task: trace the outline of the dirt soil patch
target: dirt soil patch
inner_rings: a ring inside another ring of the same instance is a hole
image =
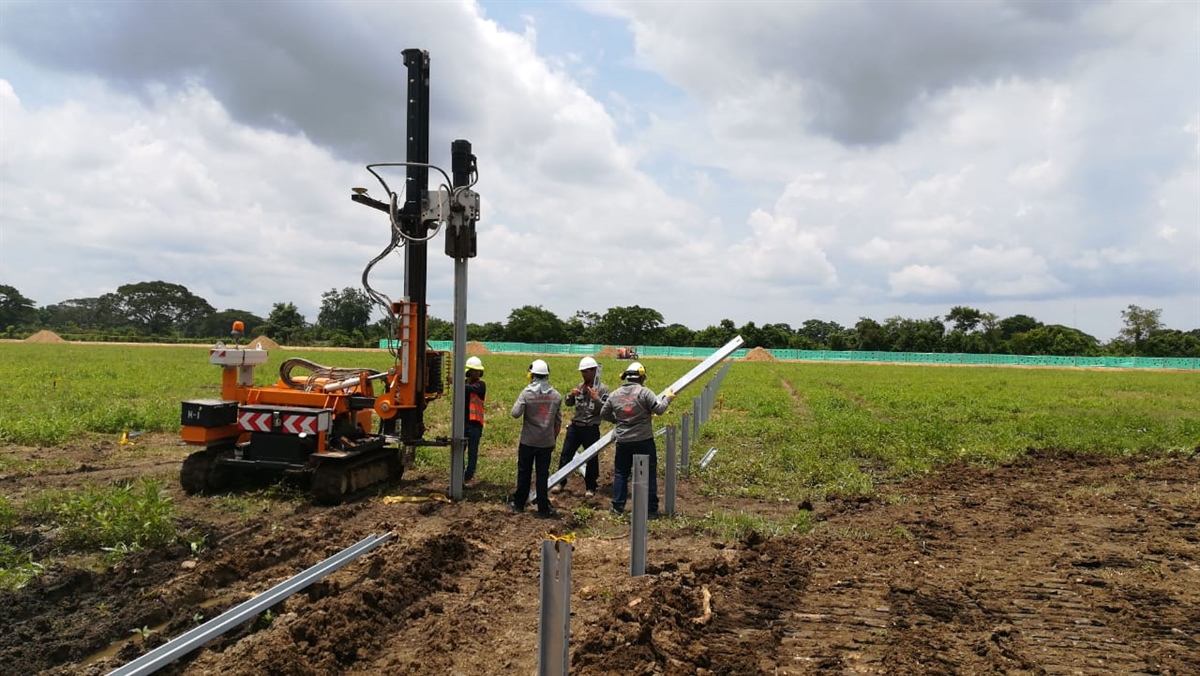
[[[477,341],[468,341],[465,346],[465,350],[468,355],[473,356],[485,355],[492,354],[490,350],[484,343]]]
[[[1044,451],[1001,467],[956,466],[900,484],[883,486],[874,498],[838,498],[801,505],[704,497],[687,481],[679,485],[678,505],[685,518],[720,511],[756,513],[778,519],[799,509],[811,511],[817,527],[808,534],[751,535],[728,543],[700,533],[683,517],[652,522],[646,576],[630,578],[628,524],[603,513],[604,495],[585,500],[579,484],[556,496],[561,519],[548,521],[507,513],[500,497],[511,487],[485,484],[472,487],[463,501],[385,504],[377,497],[332,508],[282,500],[267,512],[234,513],[218,498],[173,495],[189,527],[208,536],[199,554],[184,546],[136,554],[106,571],[58,567],[16,593],[0,594],[0,674],[103,674],[372,534],[394,533],[394,540],[159,672],[165,674],[238,676],[256,674],[533,674],[537,668],[540,550],[544,537],[575,532],[570,653],[573,674],[1197,674],[1200,665],[1200,456],[1104,458]],[[115,466],[102,466],[96,446],[40,451],[8,447],[0,452],[65,456],[76,469],[56,474],[0,476],[0,491],[8,493],[174,472],[185,453],[163,436],[160,453]],[[417,495],[442,488],[444,477],[412,472],[387,493]],[[610,478],[612,455],[606,452],[604,483]],[[589,517],[586,531],[573,519]]]

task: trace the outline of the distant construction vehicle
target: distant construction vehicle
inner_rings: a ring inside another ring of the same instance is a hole
[[[631,347],[621,347],[617,348],[617,359],[630,360],[635,360],[639,358],[638,353],[635,347],[629,346]]]

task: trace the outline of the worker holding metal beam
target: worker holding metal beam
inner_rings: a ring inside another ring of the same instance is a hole
[[[583,380],[566,394],[565,403],[568,407],[574,407],[574,414],[566,432],[559,463],[560,470],[574,458],[576,451],[588,448],[600,439],[600,410],[609,395],[609,389],[601,382],[599,365],[593,357],[585,356],[580,361],[578,369]],[[585,497],[592,498],[598,489],[599,472],[599,459],[598,454],[587,461],[585,471]],[[569,474],[552,487],[552,492],[560,492],[565,487]]]
[[[664,391],[661,397],[645,386],[646,370],[640,362],[632,362],[621,375],[624,384],[611,393],[601,409],[600,418],[615,423],[614,436],[616,445],[612,505],[613,514],[622,514],[627,500],[634,456],[640,454],[648,455],[649,476],[648,497],[648,512],[652,517],[658,514],[657,478],[656,473],[657,453],[652,416],[664,413],[676,395],[670,387]]]

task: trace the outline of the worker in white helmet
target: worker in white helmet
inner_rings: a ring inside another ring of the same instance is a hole
[[[465,397],[466,419],[464,432],[467,443],[467,456],[463,482],[469,484],[473,481],[477,465],[479,446],[483,431],[485,415],[486,383],[483,379],[484,365],[479,357],[473,356],[467,359],[465,365]]]
[[[562,417],[561,412],[562,396],[549,382],[549,369],[545,360],[537,359],[531,363],[528,371],[529,385],[521,391],[511,411],[512,418],[524,418],[519,440],[516,492],[510,497],[509,506],[514,513],[523,513],[530,491],[530,476],[536,467],[537,517],[550,519],[555,513],[549,501],[548,490],[549,469],[558,434],[561,430]]]
[[[565,402],[568,407],[574,406],[574,414],[566,430],[564,442],[561,452],[559,466],[560,470],[572,460],[579,449],[587,449],[600,438],[600,409],[609,396],[609,389],[599,380],[600,366],[594,358],[587,356],[580,360],[578,369],[582,376],[582,382],[576,386],[566,395]],[[599,454],[597,453],[585,463],[585,497],[592,498],[598,489],[599,467]],[[553,492],[560,492],[565,486],[567,478],[553,487]]]
[[[651,416],[664,413],[676,395],[669,387],[661,398],[645,386],[646,370],[640,362],[634,362],[627,366],[621,377],[626,382],[611,393],[601,409],[601,418],[615,423],[614,433],[615,443],[614,478],[612,502],[612,513],[622,514],[627,500],[634,455],[648,455],[649,484],[648,513],[652,516],[657,516],[659,510],[656,473],[657,453]]]

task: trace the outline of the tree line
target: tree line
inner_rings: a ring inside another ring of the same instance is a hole
[[[831,321],[808,319],[795,326],[785,323],[735,325],[729,318],[697,331],[678,323],[667,324],[659,311],[638,306],[613,307],[602,313],[582,310],[565,319],[539,306],[526,305],[512,310],[506,321],[467,325],[467,340],[542,343],[716,347],[741,334],[747,347],[777,349],[1019,354],[1030,355],[1200,357],[1200,328],[1185,331],[1164,327],[1160,310],[1130,305],[1121,312],[1122,330],[1108,343],[1072,327],[1043,323],[1026,314],[1004,317],[967,306],[953,306],[944,317],[915,318],[893,317],[880,321],[863,316],[850,328]],[[238,309],[219,310],[181,285],[160,281],[150,281],[119,286],[116,292],[39,307],[12,286],[0,285],[0,335],[19,339],[39,330],[50,330],[71,340],[151,340],[157,342],[205,342],[228,338],[234,319],[244,322],[246,338],[265,335],[282,344],[370,347],[391,335],[387,319],[371,320],[376,309],[366,292],[352,287],[324,292],[316,320],[310,323],[291,302],[276,302],[266,318]],[[454,324],[441,318],[428,318],[428,340],[452,340]]]

